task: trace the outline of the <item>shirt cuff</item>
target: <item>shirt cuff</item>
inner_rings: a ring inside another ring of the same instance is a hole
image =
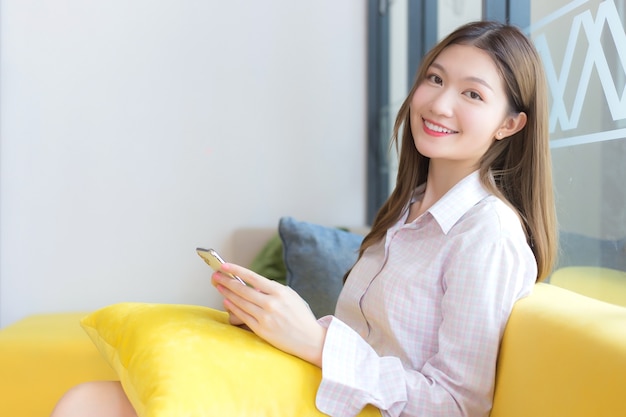
[[[407,395],[404,389],[394,393],[379,389],[379,384],[381,380],[381,365],[384,369],[390,363],[386,363],[385,358],[380,358],[372,348],[351,328],[335,317],[326,318],[329,323],[323,350],[322,365],[322,380],[318,389],[316,399],[316,405],[320,411],[333,416],[355,416],[368,404],[384,408],[393,403],[406,401]],[[398,362],[390,367],[402,374],[402,367],[397,358],[387,358],[392,362]]]

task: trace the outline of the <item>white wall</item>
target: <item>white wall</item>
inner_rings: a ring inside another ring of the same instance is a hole
[[[119,301],[191,303],[220,307],[220,298],[209,283],[209,270],[193,251],[196,246],[215,246],[228,258],[232,230],[242,226],[275,226],[282,214],[325,224],[358,225],[365,221],[366,2],[322,0],[297,1],[193,0],[150,1],[0,0],[0,325],[4,326],[31,313],[93,309]]]

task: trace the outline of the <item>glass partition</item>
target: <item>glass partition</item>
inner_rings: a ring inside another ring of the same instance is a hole
[[[548,79],[550,98],[550,128],[557,208],[560,231],[561,254],[557,268],[569,266],[596,266],[626,271],[626,36],[624,28],[626,1],[557,1],[532,0],[531,5],[531,26],[527,29],[541,55]]]

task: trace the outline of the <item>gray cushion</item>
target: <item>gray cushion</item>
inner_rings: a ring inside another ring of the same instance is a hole
[[[357,260],[358,252],[363,236],[340,229],[315,224],[296,220],[291,217],[282,217],[279,222],[279,234],[283,244],[283,257],[287,272],[286,283],[292,288],[308,303],[317,318],[334,313],[336,302],[342,287],[344,274],[350,269]]]

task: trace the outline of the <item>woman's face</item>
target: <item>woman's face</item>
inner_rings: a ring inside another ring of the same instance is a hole
[[[417,88],[411,100],[410,113],[411,130],[417,150],[423,155],[431,159],[431,164],[444,164],[451,168],[458,167],[470,172],[478,168],[479,161],[494,140],[503,138],[513,133],[506,129],[511,127],[511,123],[503,81],[493,60],[486,52],[473,46],[453,44],[447,47],[440,53],[426,72],[426,77]]]

